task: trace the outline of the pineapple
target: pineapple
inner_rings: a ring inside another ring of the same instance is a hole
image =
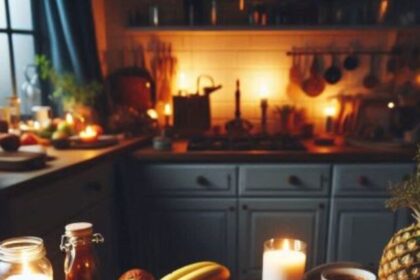
[[[378,274],[380,280],[420,280],[420,146],[416,157],[417,161],[417,171],[411,178],[391,188],[392,198],[387,201],[387,207],[391,208],[395,210],[402,207],[407,207],[413,209],[413,216],[416,221],[413,225],[399,231],[395,234],[385,248],[381,260]]]

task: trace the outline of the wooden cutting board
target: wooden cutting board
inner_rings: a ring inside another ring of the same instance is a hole
[[[37,169],[44,167],[47,159],[46,155],[41,153],[26,152],[24,151],[8,152],[0,151],[0,170],[13,171],[21,171]]]

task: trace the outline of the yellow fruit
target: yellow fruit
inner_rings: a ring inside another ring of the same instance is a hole
[[[195,263],[188,265],[176,270],[162,278],[161,280],[225,280],[229,279],[230,275],[229,270],[225,267],[221,265],[214,262],[204,261],[206,262],[201,262]]]

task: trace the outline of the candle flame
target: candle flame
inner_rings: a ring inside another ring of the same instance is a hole
[[[260,85],[260,87],[259,94],[261,99],[267,99],[269,94],[269,91],[267,85],[263,83],[263,84]]]
[[[151,119],[156,120],[158,117],[157,111],[154,109],[149,109],[148,111],[147,109],[147,114]]]
[[[283,245],[282,249],[286,251],[290,251],[290,244],[288,239],[286,239],[283,241]]]
[[[170,103],[166,103],[164,108],[164,112],[165,116],[171,116],[172,112],[172,109]]]
[[[178,87],[180,91],[184,91],[186,90],[188,85],[187,84],[187,78],[185,73],[184,72],[180,72],[178,78]]]
[[[97,136],[97,132],[95,130],[92,126],[88,125],[85,129],[86,130],[82,130],[79,134],[80,137],[83,138],[92,138]]]
[[[388,108],[391,109],[395,108],[395,103],[393,102],[389,102],[387,105]]]
[[[325,116],[330,117],[332,117],[336,115],[336,108],[334,106],[330,105],[331,106],[328,106],[324,108],[324,112]]]

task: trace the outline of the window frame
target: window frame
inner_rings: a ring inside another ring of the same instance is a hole
[[[19,85],[17,85],[17,78],[15,62],[15,56],[13,38],[14,34],[33,35],[35,55],[42,49],[40,37],[39,11],[40,5],[39,0],[31,1],[32,25],[32,30],[12,28],[11,22],[10,5],[10,0],[3,0],[5,6],[6,28],[0,28],[0,34],[5,34],[7,37],[8,46],[9,50],[10,68],[11,75],[12,95],[19,98]],[[41,102],[44,103],[44,98],[45,97],[41,96]]]

